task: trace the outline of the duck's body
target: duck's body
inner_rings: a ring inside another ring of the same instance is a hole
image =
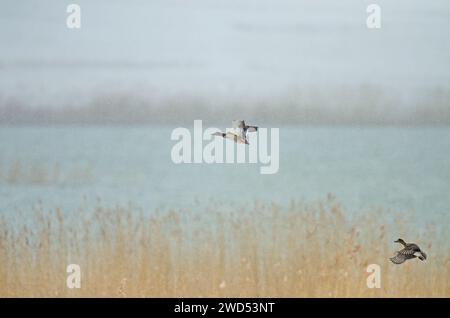
[[[215,136],[220,136],[226,139],[229,139],[237,143],[249,144],[247,139],[245,138],[243,138],[237,134],[233,132],[229,132],[225,133],[221,132],[216,132],[212,134]]]
[[[423,261],[427,258],[426,254],[421,250],[417,244],[411,243],[406,243],[403,239],[399,239],[394,242],[402,244],[404,247],[402,250],[398,251],[396,255],[389,259],[395,264],[401,264],[405,262],[407,260],[415,258],[418,258]]]

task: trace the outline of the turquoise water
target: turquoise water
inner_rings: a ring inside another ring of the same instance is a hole
[[[309,202],[326,198],[327,193],[335,194],[347,213],[367,213],[375,208],[398,213],[410,211],[423,215],[423,219],[450,217],[450,128],[344,128],[280,127],[280,171],[273,175],[262,175],[259,170],[260,164],[173,164],[169,153],[175,142],[169,139],[173,127],[150,127],[0,127],[0,214],[10,215],[17,211],[31,211],[33,206],[40,205],[46,209],[60,208],[66,212],[74,212],[81,206],[90,206],[99,200],[106,206],[126,205],[131,204],[151,213],[156,209],[197,207],[212,201],[230,206],[252,204],[255,200],[288,205],[291,199]]]

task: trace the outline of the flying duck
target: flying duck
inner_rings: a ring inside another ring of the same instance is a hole
[[[246,125],[244,120],[234,120],[232,121],[233,129],[230,131],[225,133],[223,132],[216,132],[212,134],[215,136],[219,136],[224,138],[233,140],[236,143],[240,143],[249,144],[249,143],[247,139],[247,133],[250,132],[256,132],[258,128],[257,126],[252,126]]]
[[[399,238],[399,239],[393,242],[403,244],[404,248],[402,250],[398,251],[396,255],[389,259],[395,264],[401,264],[405,262],[406,260],[416,258],[416,257],[423,261],[427,258],[427,256],[419,247],[419,246],[413,243],[406,243],[403,239]]]

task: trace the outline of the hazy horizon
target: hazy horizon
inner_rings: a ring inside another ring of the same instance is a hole
[[[81,8],[81,29],[67,29],[66,24],[66,3],[56,4],[52,1],[6,2],[2,5],[0,37],[4,43],[0,54],[0,124],[97,124],[184,123],[193,119],[216,120],[233,116],[280,124],[450,125],[450,43],[446,40],[450,26],[450,5],[445,1],[377,1],[382,9],[382,29],[370,30],[365,26],[369,1],[267,1],[151,1],[139,1],[129,4],[113,1],[77,1]]]

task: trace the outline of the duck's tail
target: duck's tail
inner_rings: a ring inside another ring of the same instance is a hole
[[[421,261],[423,261],[427,259],[427,256],[424,252],[420,251],[420,254],[422,255],[418,256],[418,257]]]

